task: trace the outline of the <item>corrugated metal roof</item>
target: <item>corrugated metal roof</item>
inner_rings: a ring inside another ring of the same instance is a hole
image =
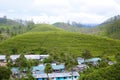
[[[40,65],[32,67],[32,71],[39,71],[39,73],[44,73],[45,66],[43,65]]]
[[[28,59],[38,59],[42,58],[46,58],[50,55],[26,55],[24,56]],[[10,58],[13,60],[15,60],[21,56],[19,55],[10,55]]]
[[[78,64],[81,64],[85,62],[94,62],[101,61],[101,58],[93,58],[84,60],[84,58],[78,58]]]
[[[40,55],[26,55],[24,56],[28,59],[40,59]]]
[[[93,58],[85,60],[85,62],[94,62],[101,61],[101,58]]]
[[[10,55],[10,58],[13,60],[15,60],[21,56],[19,55]]]
[[[65,73],[50,73],[48,74],[49,78],[58,77],[66,77],[75,76],[79,76],[79,74],[80,73],[76,72],[71,73],[73,72],[67,72]],[[47,74],[34,74],[32,75],[36,78],[47,78]]]
[[[47,74],[33,74],[33,77],[38,78],[48,78]]]
[[[52,65],[52,67],[54,70],[61,69],[65,69],[65,66],[61,64],[62,65]]]
[[[47,58],[45,57],[49,57],[49,55],[40,55],[40,57]]]
[[[5,60],[6,58],[6,56],[4,55],[0,55],[0,60]]]
[[[44,71],[45,67],[45,65],[41,64],[37,66],[34,66],[32,69],[32,71],[39,71],[37,70],[41,71]],[[59,69],[65,69],[65,66],[61,64],[59,65],[52,65],[52,67],[54,70]]]
[[[68,73],[54,73],[48,74],[50,78],[55,77],[66,77],[75,76],[79,76],[79,73],[77,72],[72,72],[74,73],[70,72]]]
[[[49,57],[49,55],[26,55],[24,56],[28,59],[38,59],[45,58]],[[21,56],[19,55],[10,55],[10,58],[13,60],[15,60]],[[7,55],[0,55],[0,59],[6,59],[5,56]]]

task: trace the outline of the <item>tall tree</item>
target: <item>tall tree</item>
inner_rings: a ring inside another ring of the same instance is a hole
[[[49,78],[48,73],[52,73],[53,69],[50,63],[47,63],[45,68],[44,70],[45,74],[46,72],[49,80]]]
[[[11,73],[10,69],[6,67],[1,67],[0,65],[0,80],[9,80]]]
[[[17,48],[13,48],[12,50],[12,54],[16,54],[17,52]]]
[[[119,62],[120,62],[120,53],[117,53],[115,56],[116,61]]]
[[[88,59],[92,57],[92,55],[89,50],[85,50],[82,52],[82,56],[84,59]]]
[[[12,59],[10,58],[10,54],[8,54],[10,53],[6,54],[6,59],[7,65],[10,69],[12,66]]]
[[[27,60],[25,56],[23,55],[25,54],[21,54],[19,58],[17,58],[16,62],[16,66],[17,66],[21,68],[23,68],[28,67],[27,62]]]
[[[47,63],[44,71],[46,72],[44,73],[52,73],[53,69],[50,63]]]

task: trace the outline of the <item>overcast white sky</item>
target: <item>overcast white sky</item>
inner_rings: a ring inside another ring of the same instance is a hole
[[[6,15],[8,18],[17,19],[17,18],[27,20],[33,19],[36,22],[50,22],[48,23],[60,22],[75,21],[83,23],[100,23],[109,18],[110,17],[120,14],[120,0],[0,0],[0,16],[2,16]]]

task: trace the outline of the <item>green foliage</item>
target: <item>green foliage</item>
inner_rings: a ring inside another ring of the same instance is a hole
[[[107,67],[108,65],[109,64],[105,61],[100,61],[99,66],[99,68]]]
[[[92,56],[89,50],[85,50],[82,52],[82,56],[84,59],[88,59],[92,57]]]
[[[33,66],[37,66],[39,63],[39,61],[38,60],[34,60],[31,59],[27,60],[27,66],[29,69]]]
[[[52,67],[50,63],[47,63],[45,68],[44,72],[48,74],[48,73],[52,73],[53,71]]]
[[[53,31],[65,31],[52,25],[46,24],[38,24],[34,26],[36,27],[29,31],[32,32],[40,32]]]
[[[10,69],[13,65],[12,62],[12,59],[11,59],[9,54],[6,54],[6,57],[7,65]]]
[[[102,69],[97,70],[99,71],[95,71],[91,73],[90,73],[82,78],[84,79],[82,80],[119,80],[120,78],[120,63],[118,63],[111,66],[107,67],[106,67]]]
[[[100,29],[101,27],[100,32],[100,33],[104,33],[104,37],[105,36],[115,39],[120,39],[120,17],[118,16],[116,16],[108,20],[104,23],[99,26]]]
[[[52,57],[47,57],[49,58],[45,58],[43,61],[43,63],[52,63],[53,61]]]
[[[0,18],[0,41],[2,41],[14,36],[16,36],[16,35],[24,33],[30,30],[34,27],[34,25],[33,21],[28,21],[16,20],[18,21],[14,20],[13,20],[5,18]],[[5,20],[6,20],[6,21],[5,22]]]
[[[17,48],[13,48],[11,52],[13,53],[11,54],[17,54]]]
[[[19,58],[18,57],[15,63],[16,66],[22,68],[28,67],[27,63],[27,59],[25,58],[24,54],[21,54]]]
[[[116,61],[119,62],[120,62],[120,53],[117,53],[115,56]]]
[[[67,53],[64,53],[64,55],[63,56],[61,55],[61,57],[64,57],[60,59],[63,59],[63,61],[61,61],[64,62],[67,70],[71,71],[73,67],[76,67],[77,64],[77,60],[76,57],[72,54],[71,53],[68,54]],[[64,59],[63,59],[64,58]]]
[[[6,67],[1,67],[0,65],[0,80],[8,80],[10,77],[11,73],[10,69]]]
[[[55,47],[56,49],[56,53],[64,52],[68,52],[68,47],[70,47],[71,53],[74,53],[74,55],[80,56],[83,50],[88,49],[91,51],[91,54],[95,54],[93,56],[99,55],[104,52],[107,54],[105,55],[113,55],[111,54],[116,53],[120,51],[120,41],[118,41],[106,38],[102,38],[89,35],[85,35],[76,33],[62,32],[41,32],[37,33],[36,32],[32,33],[25,33],[25,34],[14,37],[1,43],[0,44],[0,52],[3,53],[11,53],[10,51],[14,48],[16,48],[18,52],[18,53],[22,53],[23,51],[28,53],[32,50],[36,51],[42,47],[46,48],[48,52],[51,52]]]
[[[112,38],[119,39],[120,39],[120,33],[119,35],[120,31],[120,19],[119,19],[117,20],[116,20],[106,26],[107,29],[106,30],[108,36]]]

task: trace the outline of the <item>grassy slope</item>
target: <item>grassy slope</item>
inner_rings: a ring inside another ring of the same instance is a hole
[[[38,51],[40,47],[44,47],[48,49],[46,50],[53,51],[51,50],[56,49],[57,53],[60,52],[69,52],[67,53],[71,52],[77,55],[78,56],[80,56],[80,52],[81,53],[83,49],[87,49],[91,51],[94,56],[99,55],[103,53],[107,54],[108,55],[112,55],[118,52],[120,52],[120,41],[110,40],[112,39],[103,38],[87,35],[80,34],[76,33],[72,33],[59,31],[60,32],[36,32],[26,33],[22,35],[17,36],[5,41],[0,44],[0,52],[2,53],[9,52],[12,50],[10,49],[16,48],[18,49],[18,53],[19,52],[25,51],[28,52],[32,50]]]
[[[29,32],[39,32],[52,31],[63,31],[63,29],[58,28],[52,25],[44,24],[37,24],[35,28],[34,28]]]

